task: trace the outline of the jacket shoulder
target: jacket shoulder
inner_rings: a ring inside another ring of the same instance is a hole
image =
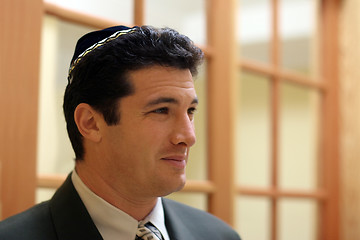
[[[49,202],[43,202],[23,212],[8,218],[0,222],[0,239],[5,240],[28,240],[32,239],[43,240],[47,240],[56,239],[49,209]]]
[[[226,223],[220,219],[206,212],[186,205],[169,199],[164,198],[163,203],[165,215],[165,219],[167,226],[169,226],[171,230],[169,231],[181,232],[188,231],[192,236],[196,235],[196,239],[219,239],[236,240],[240,240],[238,233],[234,230]]]

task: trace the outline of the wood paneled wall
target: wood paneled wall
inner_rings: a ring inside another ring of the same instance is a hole
[[[38,93],[39,65],[40,48],[41,26],[41,21],[43,14],[43,4],[42,0],[2,0],[0,10],[0,95],[1,97],[0,106],[0,194],[1,208],[0,219],[7,217],[25,209],[33,205],[35,200],[36,158]]]
[[[341,8],[340,35],[340,95],[341,117],[340,125],[341,131],[340,143],[342,165],[341,166],[341,173],[342,177],[341,182],[341,206],[340,210],[342,217],[341,221],[342,239],[351,240],[356,240],[360,239],[360,14],[360,1],[356,0],[343,0]]]

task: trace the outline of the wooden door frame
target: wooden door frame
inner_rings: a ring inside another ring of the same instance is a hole
[[[1,135],[0,142],[0,176],[1,206],[0,219],[8,217],[33,205],[35,200],[36,174],[36,163],[37,135],[39,70],[41,29],[43,6],[42,0],[4,0],[1,2],[0,19],[1,29],[0,33],[1,37],[0,52],[0,93],[1,99],[0,108],[2,112],[0,120]]]

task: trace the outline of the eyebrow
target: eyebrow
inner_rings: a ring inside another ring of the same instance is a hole
[[[146,104],[147,105],[144,107],[149,107],[160,104],[165,103],[172,103],[176,104],[180,103],[174,98],[165,97],[161,97],[156,99],[155,99]],[[190,103],[193,104],[198,104],[198,98],[194,98],[192,102]]]

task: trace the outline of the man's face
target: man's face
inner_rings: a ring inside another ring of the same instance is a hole
[[[118,125],[105,127],[103,132],[102,145],[104,159],[100,160],[106,170],[104,177],[108,179],[116,190],[123,191],[130,196],[147,197],[163,196],[180,189],[184,186],[186,178],[185,169],[190,148],[195,142],[195,137],[193,116],[197,106],[197,99],[192,77],[190,71],[158,66],[147,68],[130,72],[130,78],[135,88],[134,94],[123,98],[119,101],[118,110],[120,114],[120,121]]]

